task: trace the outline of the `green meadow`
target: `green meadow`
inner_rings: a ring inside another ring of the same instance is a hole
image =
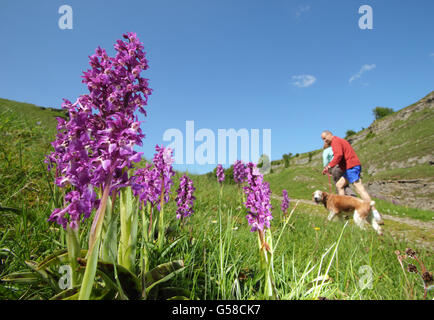
[[[432,246],[422,246],[411,239],[397,237],[392,231],[401,232],[403,225],[386,222],[384,236],[380,237],[372,230],[360,230],[350,219],[344,222],[336,221],[326,222],[327,213],[323,207],[297,201],[294,199],[310,199],[313,190],[327,187],[328,179],[321,175],[320,166],[294,166],[265,176],[274,195],[279,197],[286,188],[291,199],[288,217],[284,217],[280,209],[280,200],[272,198],[273,212],[271,227],[273,250],[273,274],[278,299],[433,299],[433,291],[425,292],[422,279],[418,275],[407,271],[408,263],[421,267],[414,259],[407,258],[400,263],[396,251],[403,254],[408,247],[414,249],[427,270],[433,270],[434,264]],[[102,291],[101,299],[131,299],[135,293],[131,280],[144,282],[139,273],[143,246],[149,246],[150,270],[169,261],[182,261],[182,267],[159,279],[159,283],[147,291],[146,299],[263,299],[263,283],[264,275],[261,271],[257,236],[248,225],[239,187],[228,181],[224,182],[221,200],[219,196],[220,187],[214,176],[188,174],[196,186],[194,214],[181,224],[175,217],[176,206],[174,199],[182,173],[177,171],[170,201],[165,207],[164,214],[168,226],[165,231],[166,245],[161,249],[156,248],[156,239],[151,239],[147,245],[139,236],[136,253],[136,263],[132,268],[136,276],[115,268],[112,286],[117,290]],[[35,267],[51,255],[67,248],[66,234],[62,227],[46,221],[53,209],[59,206],[60,199],[53,182],[54,178],[46,169],[44,157],[49,151],[55,132],[55,116],[65,116],[61,111],[0,99],[0,299],[49,299],[74,298],[74,292],[66,293],[59,287],[58,282],[62,275],[59,271],[60,264],[51,263],[47,269],[42,270]],[[432,221],[433,212],[398,206],[378,199],[378,210],[397,217],[403,216],[422,221]],[[91,218],[80,225],[79,240],[81,249],[87,248]],[[139,233],[143,226],[143,221],[139,219]],[[102,276],[96,282],[109,281]],[[112,213],[117,214],[119,208],[115,206]]]

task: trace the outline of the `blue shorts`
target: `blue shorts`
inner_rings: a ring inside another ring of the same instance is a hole
[[[359,165],[352,168],[346,170],[346,171],[343,175],[349,182],[351,184],[359,180],[360,179],[361,167],[360,165]]]

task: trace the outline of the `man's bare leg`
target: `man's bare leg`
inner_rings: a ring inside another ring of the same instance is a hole
[[[356,191],[364,201],[371,202],[371,198],[365,189],[362,183],[361,179],[359,179],[359,180],[353,183],[354,187]]]
[[[344,186],[348,184],[348,181],[343,177],[341,177],[336,184],[336,187],[339,195],[345,195],[345,191]]]

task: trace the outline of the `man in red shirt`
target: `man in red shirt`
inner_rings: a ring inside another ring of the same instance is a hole
[[[322,131],[321,137],[324,142],[331,145],[334,155],[332,161],[323,169],[323,174],[325,174],[337,164],[344,171],[344,175],[337,181],[336,185],[339,195],[345,195],[344,187],[352,183],[356,191],[364,201],[371,202],[371,198],[363,186],[360,175],[361,173],[361,163],[349,142],[339,137],[335,136],[329,131]],[[380,224],[382,222],[381,216],[375,208],[373,210],[374,217]]]

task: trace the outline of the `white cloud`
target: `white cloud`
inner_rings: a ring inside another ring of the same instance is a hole
[[[300,18],[299,17],[306,12],[310,11],[311,7],[310,5],[306,5],[304,6],[300,5],[296,10],[296,18]]]
[[[361,77],[363,73],[367,72],[368,71],[372,70],[376,68],[376,65],[374,64],[368,65],[370,64],[366,64],[364,65],[363,65],[359,72],[352,76],[351,77],[349,80],[349,84],[350,83],[355,80]]]
[[[306,75],[298,75],[292,76],[292,80],[293,80],[292,84],[300,88],[304,88],[308,87],[312,85],[316,82],[317,79],[314,76],[305,74]]]

